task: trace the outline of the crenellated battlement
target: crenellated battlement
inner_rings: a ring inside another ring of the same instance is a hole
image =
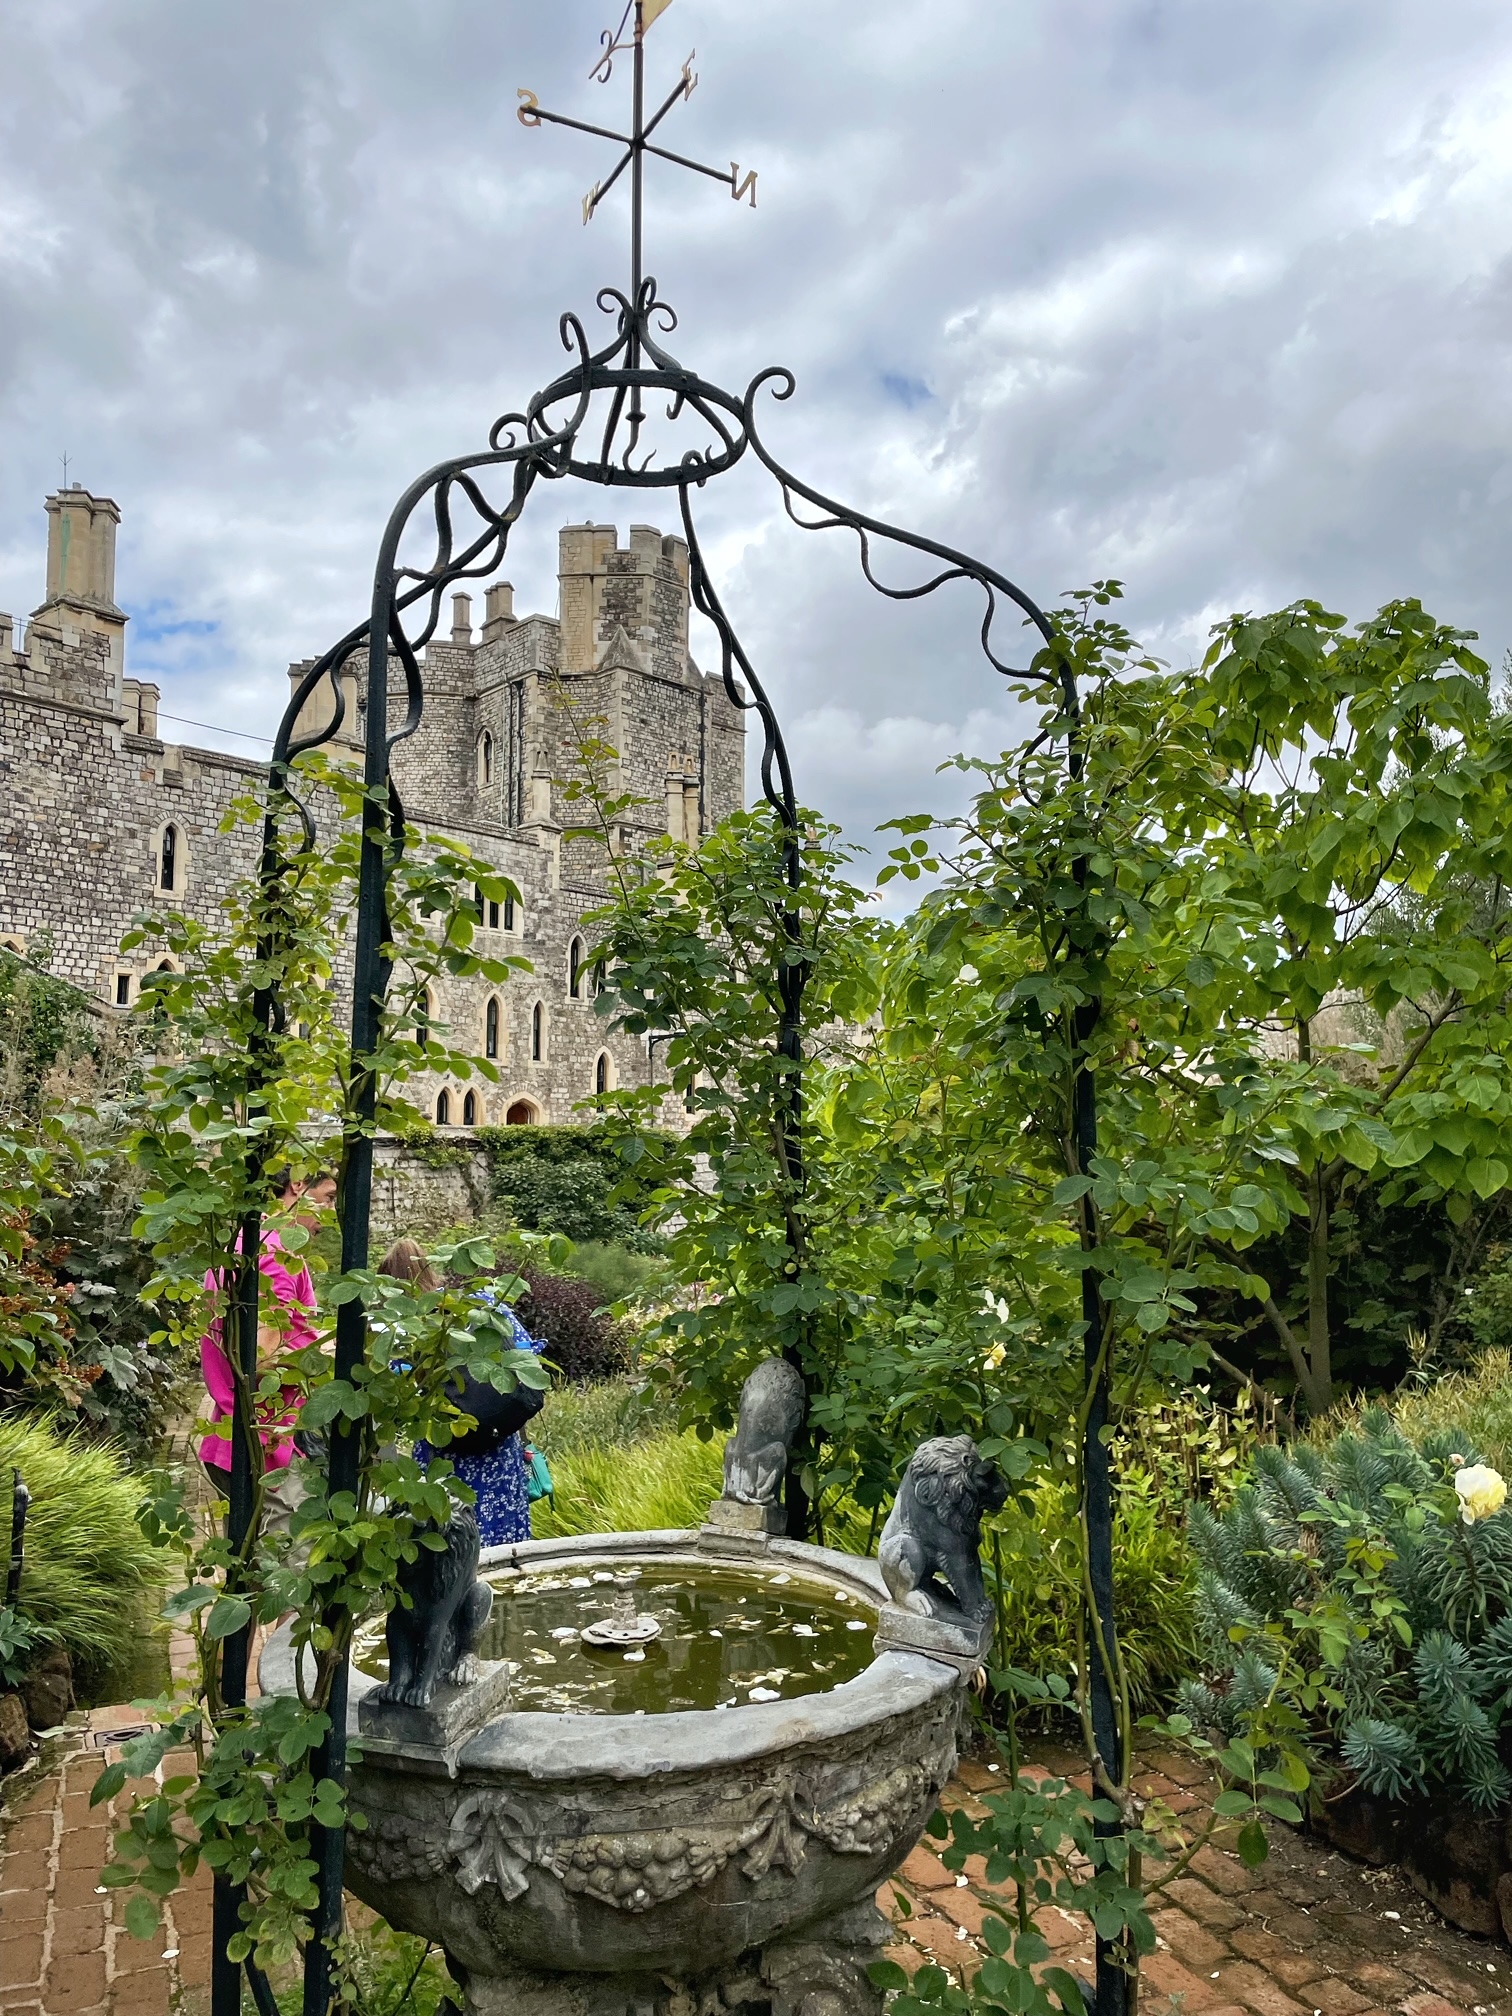
[[[499,1066],[499,1086],[422,1081],[418,1094],[441,1126],[583,1117],[579,1102],[607,1086],[645,1083],[653,1073],[643,1041],[603,1026],[584,975],[591,930],[583,918],[603,899],[603,847],[564,837],[588,809],[566,795],[587,738],[618,751],[608,788],[631,799],[616,817],[615,850],[632,851],[662,833],[693,844],[744,801],[744,718],[715,675],[702,675],[689,656],[689,563],[685,541],[652,528],[585,525],[560,533],[560,615],[518,614],[508,580],[457,593],[425,654],[425,705],[419,730],[394,748],[394,774],[408,814],[420,825],[451,835],[519,886],[518,902],[487,905],[479,927],[496,950],[522,953],[533,966],[500,988],[463,980],[435,989],[430,1019]],[[136,999],[150,955],[118,949],[132,918],[145,907],[172,903],[216,929],[229,894],[256,860],[256,831],[226,816],[265,769],[257,760],[162,741],[158,684],[123,672],[125,615],[114,603],[117,505],[73,487],[48,498],[47,596],[18,640],[12,619],[0,616],[0,765],[9,783],[8,819],[0,836],[0,934],[23,946],[46,935],[56,971],[123,1009]],[[354,761],[366,736],[365,654],[358,652],[343,675],[344,718],[333,754]],[[301,730],[329,721],[333,695],[324,681],[307,702]],[[389,725],[398,727],[407,704],[396,667]],[[674,1127],[686,1116],[674,1099],[663,1116]],[[291,691],[315,661],[290,666]]]

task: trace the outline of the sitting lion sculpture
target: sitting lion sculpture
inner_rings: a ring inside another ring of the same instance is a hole
[[[746,1381],[742,1390],[737,1428],[726,1445],[724,1497],[745,1504],[770,1505],[778,1501],[792,1445],[804,1419],[806,1394],[800,1372],[782,1358],[772,1358],[759,1365]]]
[[[982,1513],[1000,1509],[1006,1501],[1008,1486],[998,1470],[981,1456],[970,1436],[931,1438],[920,1445],[910,1462],[884,1528],[878,1551],[879,1565],[892,1598],[898,1607],[945,1622],[978,1621],[991,1611],[979,1559]]]
[[[430,1707],[438,1685],[461,1687],[471,1684],[479,1675],[474,1650],[492,1610],[493,1590],[477,1578],[481,1544],[474,1509],[459,1506],[443,1530],[446,1545],[442,1550],[419,1545],[416,1559],[400,1566],[398,1587],[409,1603],[397,1602],[386,1620],[389,1678],[371,1697],[377,1702],[422,1709]],[[415,1536],[435,1531],[435,1527],[423,1527]]]

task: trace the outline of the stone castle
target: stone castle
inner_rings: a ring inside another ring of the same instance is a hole
[[[603,897],[602,855],[562,834],[585,815],[566,800],[564,782],[579,768],[575,736],[587,730],[619,752],[612,788],[642,802],[626,813],[615,846],[632,853],[655,832],[694,842],[744,802],[744,715],[688,655],[688,552],[683,540],[634,525],[623,548],[613,527],[581,525],[560,532],[560,617],[515,614],[508,581],[487,587],[480,631],[467,594],[452,596],[452,629],[424,652],[425,708],[421,732],[395,750],[394,773],[408,815],[417,825],[453,836],[520,887],[523,901],[484,914],[484,942],[533,962],[503,988],[464,979],[441,984],[429,1012],[456,1046],[496,1060],[501,1082],[424,1080],[409,1089],[443,1127],[575,1121],[594,1092],[654,1081],[656,1061],[644,1039],[611,1032],[594,1010],[583,915]],[[230,887],[255,864],[252,831],[219,832],[226,809],[267,773],[265,764],[160,737],[158,686],[126,676],[126,617],[115,601],[116,502],[73,485],[48,498],[47,594],[18,639],[11,616],[0,614],[0,759],[7,799],[0,835],[0,942],[21,953],[46,951],[50,971],[92,993],[108,1010],[129,1010],[154,959],[122,957],[119,942],[138,909],[170,903],[214,927]],[[342,741],[360,741],[364,695],[351,679]],[[330,708],[325,687],[310,705]]]

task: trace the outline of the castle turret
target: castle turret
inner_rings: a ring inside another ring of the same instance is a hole
[[[559,544],[561,612],[561,671],[566,675],[599,670],[620,629],[637,649],[648,670],[683,681],[689,677],[688,650],[689,557],[686,541],[648,526],[630,526],[628,548],[619,548],[616,527],[591,525],[563,527]]]

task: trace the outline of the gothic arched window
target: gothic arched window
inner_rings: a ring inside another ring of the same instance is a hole
[[[532,1061],[543,1061],[545,1053],[545,1012],[543,1004],[539,1001],[533,1006],[531,1026],[531,1053]]]
[[[569,948],[568,967],[569,995],[574,999],[580,998],[582,989],[583,943],[581,937],[573,937]]]
[[[485,1039],[484,1052],[487,1059],[496,1060],[500,1057],[501,1018],[500,1004],[497,996],[491,996],[488,1001],[485,1013]]]
[[[450,1095],[448,1090],[444,1089],[438,1095],[436,1106],[436,1123],[441,1126],[449,1126],[451,1121],[450,1106]]]
[[[475,1127],[477,1120],[477,1104],[476,1095],[472,1090],[468,1090],[464,1096],[462,1122],[465,1127]]]
[[[432,1001],[430,993],[428,989],[421,994],[416,1007],[415,1039],[421,1050],[429,1048],[432,1017]]]
[[[601,1095],[607,1093],[610,1088],[610,1060],[607,1052],[601,1052],[596,1060],[595,1071],[595,1093]]]
[[[170,822],[163,830],[160,850],[159,873],[159,885],[162,890],[170,892],[176,890],[179,865],[179,837],[177,827]]]
[[[477,748],[477,774],[479,786],[486,787],[492,784],[494,765],[494,747],[492,733],[486,730],[479,737]]]

